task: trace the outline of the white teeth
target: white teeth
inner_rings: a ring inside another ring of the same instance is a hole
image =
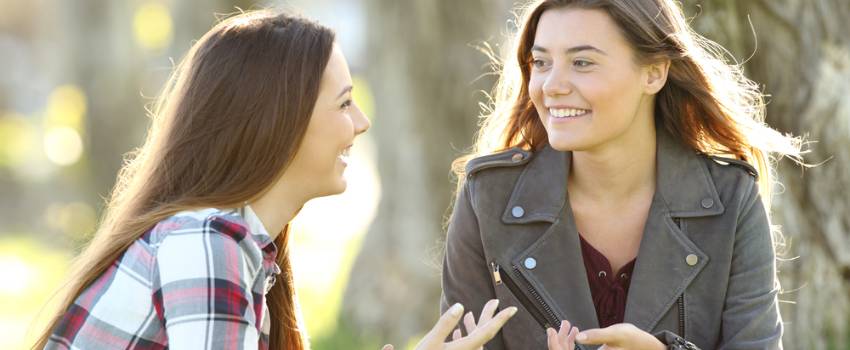
[[[350,149],[351,148],[347,148],[343,150],[338,157],[340,160],[347,164],[349,163],[350,155],[349,157]]]
[[[549,112],[552,117],[558,118],[575,117],[585,115],[591,111],[583,109],[563,108],[549,108]]]

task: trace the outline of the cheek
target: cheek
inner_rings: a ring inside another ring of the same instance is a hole
[[[527,87],[529,95],[536,108],[543,108],[542,104],[543,102],[543,92],[542,88],[545,80],[545,77],[539,74],[532,74],[529,79],[529,82]]]

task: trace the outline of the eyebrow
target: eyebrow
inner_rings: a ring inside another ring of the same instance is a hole
[[[589,45],[581,45],[579,46],[571,47],[564,51],[567,54],[571,54],[583,51],[593,51],[607,56],[606,52],[593,46]],[[538,51],[546,53],[548,50],[538,45],[534,45],[531,49],[531,51]]]
[[[348,85],[338,94],[337,99],[341,97],[345,94],[351,91],[352,91],[353,87],[354,86]]]

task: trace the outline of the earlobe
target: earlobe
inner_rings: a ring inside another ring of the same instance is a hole
[[[645,91],[648,94],[656,94],[663,88],[666,83],[670,65],[670,61],[665,59],[661,61],[653,63],[646,67],[646,74],[647,72]]]

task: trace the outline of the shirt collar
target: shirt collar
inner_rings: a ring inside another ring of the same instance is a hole
[[[273,241],[265,226],[250,205],[246,204],[241,210],[243,218],[247,225],[252,237],[264,251],[270,246],[274,247]]]

